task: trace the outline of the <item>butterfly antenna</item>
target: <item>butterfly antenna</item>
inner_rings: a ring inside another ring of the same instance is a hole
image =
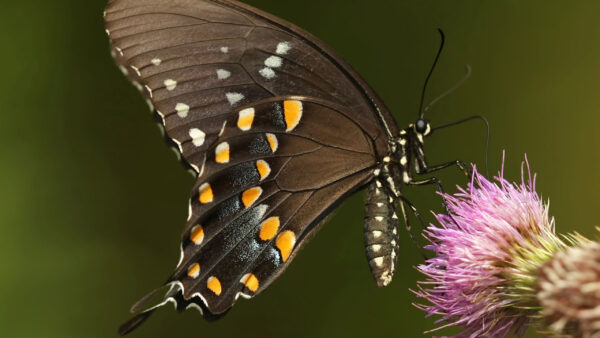
[[[423,87],[421,99],[420,106],[419,105],[420,118],[424,118],[424,111],[422,110],[426,91],[429,81],[438,62],[444,46],[445,42],[445,36],[443,32],[439,27],[438,29],[441,39],[440,46],[439,48],[433,64],[426,78],[426,80]]]
[[[436,103],[440,100],[448,95],[457,89],[462,85],[470,78],[471,74],[471,69],[470,65],[467,64],[464,76],[459,80],[456,84],[433,100],[425,107],[423,111],[423,115]]]

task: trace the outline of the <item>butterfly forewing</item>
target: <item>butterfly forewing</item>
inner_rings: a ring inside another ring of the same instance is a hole
[[[167,134],[183,151],[183,158],[200,171],[203,160],[202,153],[216,138],[228,113],[237,107],[269,97],[284,95],[299,95],[319,98],[341,105],[375,140],[382,132],[377,117],[380,110],[390,121],[394,121],[385,108],[365,99],[371,90],[365,86],[358,86],[355,82],[360,80],[359,76],[349,77],[347,73],[352,71],[341,59],[333,59],[324,52],[317,39],[307,41],[302,30],[292,31],[255,13],[249,12],[244,5],[231,1],[171,0],[113,0],[106,8],[106,24],[117,61],[128,75],[152,102],[164,123]],[[194,147],[189,131],[196,127]]]
[[[284,270],[322,218],[348,195],[372,180],[374,167],[388,150],[387,135],[398,132],[393,118],[368,86],[341,58],[313,36],[286,22],[236,1],[180,0],[111,0],[106,8],[105,21],[115,59],[121,69],[152,104],[169,140],[176,145],[184,160],[197,174],[197,181],[191,193],[189,219],[183,234],[181,260],[169,281],[177,286],[167,295],[177,301],[178,306],[198,305],[208,315],[225,314],[239,295],[250,297],[262,291]],[[139,324],[135,319],[126,331]]]

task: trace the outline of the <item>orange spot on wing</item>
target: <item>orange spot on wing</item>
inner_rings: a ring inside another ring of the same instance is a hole
[[[214,198],[214,195],[211,187],[210,184],[206,183],[199,187],[199,199],[200,203],[205,204],[212,202]]]
[[[256,167],[262,181],[264,179],[270,174],[271,170],[269,165],[266,161],[262,160],[258,160],[256,163]]]
[[[190,236],[190,240],[196,244],[196,245],[200,245],[202,242],[204,238],[204,231],[202,226],[201,225],[197,225],[192,228]]]
[[[286,125],[286,131],[291,131],[297,126],[301,119],[303,110],[303,106],[301,101],[293,100],[285,100],[284,103],[284,114]]]
[[[222,142],[224,143],[219,144],[215,150],[215,161],[218,163],[228,163],[230,159],[230,151],[229,144],[226,142]]]
[[[222,287],[220,282],[219,279],[213,276],[207,279],[207,288],[217,295],[217,296],[221,294],[222,290]]]
[[[242,193],[242,201],[245,207],[249,207],[250,206],[259,198],[262,193],[263,189],[259,187],[255,187],[247,190]]]
[[[280,221],[279,217],[274,216],[276,217],[271,217],[264,221],[261,225],[260,231],[259,234],[260,239],[264,241],[267,241],[271,239],[276,235],[280,225]]]
[[[273,152],[276,152],[278,148],[278,142],[277,138],[274,134],[268,133],[267,132],[266,137],[269,144],[269,145]]]
[[[296,237],[294,232],[287,230],[280,233],[276,240],[276,246],[280,251],[283,262],[284,262],[288,259],[291,252],[292,251],[296,241]]]
[[[237,124],[239,129],[243,131],[247,131],[251,129],[255,115],[255,111],[254,108],[246,108],[248,109],[241,110],[239,113],[238,122]]]
[[[248,273],[242,277],[241,281],[250,291],[255,292],[258,290],[259,286],[259,281],[255,275],[251,273]]]
[[[200,270],[200,265],[197,263],[195,263],[189,267],[188,270],[187,274],[189,277],[196,278],[199,276]]]

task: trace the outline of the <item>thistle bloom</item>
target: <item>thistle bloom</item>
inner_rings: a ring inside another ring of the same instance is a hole
[[[588,338],[600,336],[600,243],[579,239],[579,247],[572,247],[562,252],[557,253],[552,259],[541,268],[538,280],[538,287],[537,298],[542,308],[543,319],[552,333]]]
[[[414,304],[431,315],[441,315],[439,329],[455,325],[464,328],[458,337],[502,337],[511,334],[521,336],[531,321],[540,314],[540,306],[536,296],[538,270],[558,252],[567,246],[554,232],[554,220],[548,215],[548,204],[543,202],[535,191],[535,179],[528,170],[527,181],[522,173],[522,183],[515,184],[503,179],[503,172],[492,182],[474,170],[473,179],[466,189],[462,189],[455,195],[443,194],[449,213],[435,216],[440,226],[430,226],[424,233],[431,243],[426,249],[434,251],[435,257],[427,261],[417,269],[429,278],[425,281],[420,282],[416,294],[431,304]]]

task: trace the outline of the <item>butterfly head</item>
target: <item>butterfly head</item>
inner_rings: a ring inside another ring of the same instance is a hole
[[[427,136],[431,134],[432,130],[431,125],[428,120],[427,120],[423,118],[419,118],[413,125],[414,132],[418,135],[423,136]]]

